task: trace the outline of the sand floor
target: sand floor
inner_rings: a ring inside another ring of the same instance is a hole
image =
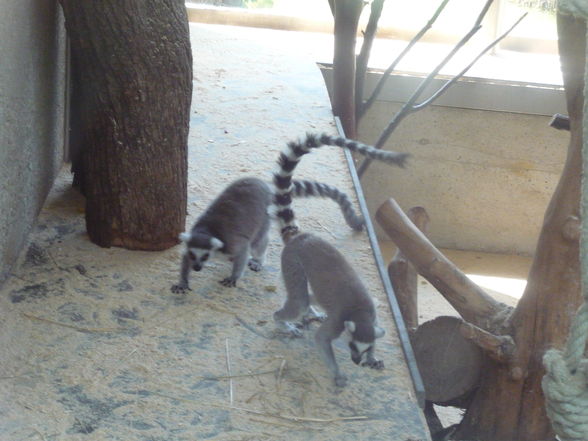
[[[345,225],[335,204],[316,200],[295,204],[302,226],[335,244],[350,260],[378,302],[378,315],[387,332],[376,350],[387,366],[383,371],[357,368],[350,360],[345,347],[338,343],[335,349],[340,367],[350,379],[344,390],[335,387],[315,349],[312,334],[315,324],[298,340],[275,335],[272,314],[282,304],[284,292],[279,269],[280,242],[274,230],[265,269],[259,273],[247,272],[236,288],[224,288],[217,282],[228,274],[229,264],[217,261],[192,279],[192,292],[185,295],[172,294],[169,287],[177,281],[181,246],[155,253],[100,248],[90,243],[85,233],[83,199],[70,188],[71,176],[64,168],[40,214],[37,226],[12,275],[2,287],[0,301],[0,440],[142,440],[374,440],[425,441],[429,439],[396,330],[365,234],[355,234]],[[189,146],[189,225],[226,184],[242,175],[269,176],[283,143],[310,130],[336,133],[320,72],[303,47],[297,51],[293,33],[203,25],[191,25],[194,60],[194,89]],[[328,181],[355,196],[342,152],[329,147],[304,160],[298,176]]]

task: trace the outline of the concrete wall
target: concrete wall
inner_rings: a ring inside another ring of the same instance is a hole
[[[0,194],[0,284],[5,278],[23,246],[62,162],[64,139],[65,65],[65,34],[62,15],[56,0],[21,0],[0,3],[0,102]]]
[[[531,255],[534,251],[546,208],[562,171],[570,132],[562,132],[547,126],[553,113],[566,113],[562,89],[554,86],[492,82],[470,79],[453,87],[435,104],[406,118],[388,140],[385,149],[411,152],[410,166],[403,170],[376,163],[372,164],[362,179],[362,186],[372,215],[385,200],[393,196],[405,210],[416,205],[425,206],[431,218],[429,237],[437,246],[456,249]],[[420,79],[392,78],[382,94],[384,100],[376,102],[360,123],[358,139],[370,144],[375,143],[383,129],[415,88]],[[376,83],[373,77],[367,81],[368,90]],[[378,226],[379,238],[389,239]]]
[[[412,157],[406,170],[398,170],[374,163],[363,177],[362,183],[371,213],[375,212],[381,203],[393,196],[405,210],[415,205],[425,206],[431,218],[429,237],[437,246],[456,249],[517,254],[533,254],[546,207],[560,176],[567,146],[567,134],[548,127],[549,117],[543,116],[441,107],[430,107],[405,120],[385,148],[411,152]],[[359,135],[362,140],[373,143],[384,124],[383,118],[398,108],[399,104],[378,102],[360,127]],[[387,237],[380,231],[380,238]]]

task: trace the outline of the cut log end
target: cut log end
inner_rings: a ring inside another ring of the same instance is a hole
[[[420,326],[412,338],[412,342],[417,362],[425,387],[426,399],[436,404],[451,405],[459,401],[477,387],[483,364],[483,353],[479,347],[460,333],[460,327],[463,321],[457,317],[441,316]]]

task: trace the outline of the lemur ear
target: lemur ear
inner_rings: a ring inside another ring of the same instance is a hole
[[[378,326],[374,326],[375,338],[380,338],[384,336],[385,334],[385,330],[382,328]]]
[[[356,327],[355,323],[352,321],[345,321],[344,324],[345,328],[351,333],[352,333],[355,331]]]
[[[213,236],[210,240],[210,244],[212,249],[214,250],[218,250],[224,247],[224,243],[220,240],[214,237]]]
[[[187,232],[181,232],[179,236],[180,241],[186,243],[190,240],[191,236],[191,234]]]

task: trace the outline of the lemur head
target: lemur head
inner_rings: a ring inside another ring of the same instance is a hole
[[[371,323],[348,321],[344,321],[345,330],[344,337],[347,341],[351,356],[352,361],[358,365],[362,365],[366,358],[369,351],[373,349],[375,344],[375,339],[382,337],[385,333],[384,329]]]
[[[190,260],[190,266],[195,271],[199,271],[202,269],[204,262],[208,260],[214,252],[224,248],[224,243],[220,240],[205,232],[191,232],[193,233],[184,232],[179,235],[180,240],[186,244],[186,253]]]

